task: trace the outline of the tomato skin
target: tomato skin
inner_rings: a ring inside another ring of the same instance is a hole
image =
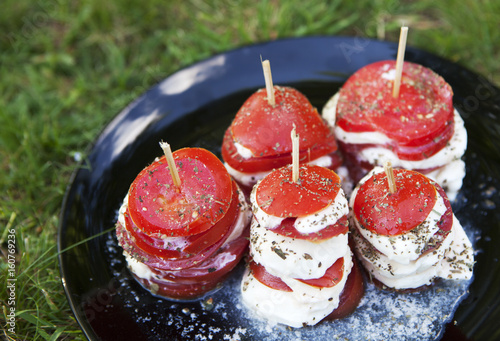
[[[351,153],[355,155],[359,153],[365,148],[380,147],[390,150],[401,160],[416,161],[424,160],[437,153],[445,147],[446,147],[448,142],[452,137],[454,133],[454,124],[451,125],[447,125],[445,130],[441,133],[439,137],[431,141],[424,145],[412,146],[406,146],[400,145],[395,142],[383,144],[350,144],[339,142],[340,149],[346,153]]]
[[[371,164],[365,160],[363,160],[358,156],[360,152],[363,148],[369,147],[375,145],[359,144],[347,144],[339,141],[339,146],[342,151],[344,159],[344,166],[346,166],[349,172],[349,176],[354,183],[358,183],[375,165]],[[443,166],[438,166],[434,167],[422,169],[411,169],[423,174],[427,174]]]
[[[216,253],[217,251],[223,244],[232,229],[232,227],[225,236],[215,243],[207,248],[196,254],[190,255],[190,257],[181,258],[163,258],[154,254],[150,254],[138,247],[135,242],[120,223],[117,223],[116,228],[116,233],[119,243],[126,252],[139,261],[150,267],[151,267],[163,270],[177,270],[189,268],[198,265]]]
[[[232,196],[232,183],[230,177],[221,161],[213,154],[207,150],[199,148],[182,148],[173,153],[181,181],[179,190],[174,184],[164,156],[140,172],[132,184],[129,191],[129,212],[134,223],[147,235],[158,237],[177,237],[193,235],[206,231],[222,218],[229,207]]]
[[[314,233],[304,234],[298,232],[294,225],[296,218],[288,218],[284,219],[282,223],[278,227],[271,230],[273,232],[290,238],[301,239],[315,242],[319,242],[338,236],[338,235],[348,233],[349,229],[348,223],[348,219],[347,214],[339,219],[335,224],[330,225],[319,231]]]
[[[314,279],[306,279],[308,280],[301,279],[297,279],[300,281],[308,285],[313,286],[319,288],[330,288],[338,284],[342,280],[344,272],[344,258],[342,257],[337,259],[335,263],[327,269],[324,276],[320,278]]]
[[[453,224],[453,213],[451,205],[449,200],[445,192],[441,186],[432,180],[430,181],[434,186],[443,199],[444,203],[446,207],[446,211],[441,218],[437,223],[439,230],[435,233],[434,237],[436,241],[432,247],[428,247],[423,250],[421,255],[424,255],[438,248],[451,231]]]
[[[282,291],[287,292],[292,292],[293,290],[284,282],[278,277],[273,275],[266,271],[265,267],[260,264],[250,260],[248,264],[250,270],[255,278],[261,283],[273,289]]]
[[[437,194],[434,185],[423,175],[414,171],[402,169],[394,169],[394,177],[396,184],[397,192],[390,194],[385,172],[380,172],[375,174],[364,183],[359,189],[354,201],[353,210],[355,217],[361,226],[379,235],[392,236],[404,234],[422,223],[432,210],[437,199]]]
[[[392,85],[393,81],[383,76],[390,70],[395,69],[395,61],[380,61],[361,68],[348,79],[339,92],[339,100],[337,106],[337,125],[347,132],[381,132],[393,140],[394,144],[390,146],[402,159],[417,160],[429,157],[444,147],[453,134],[454,118],[453,99],[453,91],[447,82],[431,70],[415,63],[404,62],[400,94],[398,98],[392,98]]]
[[[344,258],[342,257],[326,270],[325,275],[317,279],[297,279],[305,284],[319,288],[333,287],[339,283],[343,277],[344,267]],[[250,259],[249,264],[249,268],[255,278],[261,283],[273,289],[288,292],[294,291],[289,286],[278,277],[271,274],[260,264]]]
[[[248,230],[239,237],[218,250],[214,255],[198,265],[193,267],[176,271],[158,271],[158,274],[162,276],[162,278],[180,283],[187,284],[196,283],[216,279],[221,277],[234,268],[239,262],[246,251],[249,243],[248,238]]]
[[[313,165],[305,165],[299,166],[299,181],[295,184],[292,179],[292,167],[283,167],[272,172],[261,181],[256,189],[256,201],[258,206],[267,214],[282,218],[307,216],[315,213],[326,207],[334,201],[340,189],[340,179],[336,173],[328,169]]]
[[[218,284],[222,282],[225,278],[189,284],[178,283],[174,282],[169,283],[160,281],[154,279],[148,280],[139,277],[134,274],[132,274],[136,281],[140,283],[143,287],[154,295],[175,300],[192,300],[200,297],[216,288]]]
[[[270,170],[281,167],[291,162],[292,143],[290,134],[295,124],[297,134],[299,135],[300,155],[301,162],[306,162],[337,151],[337,146],[333,131],[326,123],[304,95],[294,88],[275,86],[274,91],[276,102],[274,107],[268,104],[266,89],[259,89],[246,100],[236,115],[232,123],[224,135],[222,151],[222,156],[225,162],[238,171],[250,173]],[[240,144],[251,152],[252,157],[246,159],[237,153],[235,143]]]
[[[353,257],[353,266],[346,281],[344,288],[340,296],[340,301],[338,307],[329,315],[324,320],[331,320],[344,318],[348,316],[355,311],[361,300],[364,294],[364,281],[361,269],[356,259]]]
[[[148,280],[139,277],[133,274],[135,279],[143,286],[154,294],[164,297],[181,300],[187,300],[196,299],[214,289],[224,281],[229,274],[239,263],[246,252],[248,245],[248,237],[244,234],[217,251],[218,252],[202,263],[192,268],[172,272],[166,271],[160,271],[156,269],[151,269],[160,279],[152,278]]]
[[[239,155],[235,146],[234,141],[228,129],[224,135],[222,149],[222,159],[226,162],[233,168],[241,172],[248,173],[271,171],[274,169],[282,167],[292,163],[292,159],[291,152],[262,157],[253,157],[246,159]],[[340,154],[336,153],[338,149],[337,144],[328,140],[328,144],[320,145],[316,145],[308,149],[301,149],[299,152],[299,157],[300,163],[306,163],[316,159],[322,156],[330,154],[334,156],[332,166],[330,168],[334,170],[340,166],[342,162],[342,158]]]

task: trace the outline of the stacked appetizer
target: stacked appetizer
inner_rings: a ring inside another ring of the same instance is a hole
[[[350,171],[351,180],[355,183],[375,166],[383,166],[384,162],[390,161],[394,167],[416,170],[438,182],[446,191],[450,199],[454,199],[461,186],[465,171],[465,165],[461,158],[465,151],[467,143],[467,134],[462,120],[452,103],[453,92],[449,84],[441,77],[429,69],[415,63],[407,62],[403,64],[399,95],[395,98],[391,90],[396,74],[396,61],[380,61],[363,67],[351,76],[336,95],[332,97],[324,107],[322,115],[334,129],[340,147],[344,154],[346,164]]]
[[[272,86],[273,101],[269,102],[269,95],[265,88],[259,89],[247,99],[239,110],[230,126],[226,131],[223,139],[222,152],[222,157],[229,172],[238,183],[249,192],[255,183],[274,169],[290,164],[292,160],[291,154],[292,150],[290,135],[293,125],[297,126],[297,132],[300,136],[300,163],[311,163],[335,170],[342,162],[333,132],[306,97],[296,89],[290,87]]]
[[[355,242],[355,251],[358,257],[371,276],[385,287],[400,290],[409,290],[418,289],[431,284],[438,278],[449,279],[471,279],[474,259],[472,246],[461,225],[453,213],[448,199],[442,188],[435,182],[415,171],[400,169],[385,169],[376,167],[365,176],[356,187],[350,199],[350,207],[352,211],[351,231]]]
[[[354,262],[348,242],[348,204],[340,185],[340,179],[335,172],[319,166],[306,164],[299,167],[298,180],[294,182],[292,167],[286,166],[271,172],[254,187],[250,197],[254,214],[250,229],[250,263],[242,281],[242,296],[244,304],[258,315],[273,323],[280,323],[294,327],[299,327],[316,324],[326,317],[339,318],[347,315],[355,309],[363,293],[362,277]]]
[[[248,226],[251,216],[250,206],[246,202],[243,194],[227,172],[222,162],[212,152],[199,148],[184,148],[170,154],[171,164],[163,156],[140,172],[133,182],[120,210],[116,230],[119,243],[122,247],[129,269],[138,281],[155,295],[177,299],[189,299],[198,297],[215,288],[234,267],[246,251],[248,244]]]

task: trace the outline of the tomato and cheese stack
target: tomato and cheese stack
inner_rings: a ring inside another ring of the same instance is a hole
[[[213,154],[207,150],[199,148],[184,148],[172,153],[180,180],[180,185],[176,186],[170,172],[165,156],[160,158],[140,172],[133,182],[120,210],[116,230],[119,243],[122,247],[129,268],[136,279],[147,289],[156,295],[177,299],[190,299],[200,296],[216,287],[236,265],[247,250],[248,242],[248,227],[251,217],[251,210],[242,192],[228,174],[222,162]]]
[[[394,167],[416,170],[435,180],[445,189],[449,197],[452,201],[461,187],[465,171],[465,163],[461,160],[467,145],[467,135],[463,121],[453,106],[453,91],[449,84],[441,77],[429,69],[411,62],[404,62],[403,66],[399,96],[394,99],[392,89],[396,73],[396,61],[380,61],[366,66],[357,71],[347,80],[338,93],[329,100],[323,109],[322,115],[334,129],[352,179],[355,184],[375,166],[382,166],[386,161],[390,161]]]
[[[437,278],[450,279],[471,279],[474,260],[472,245],[459,222],[453,213],[448,199],[442,188],[435,182],[415,171],[400,169],[393,169],[395,188],[392,193],[389,188],[387,174],[382,167],[376,167],[361,180],[354,190],[350,200],[352,215],[351,229],[355,245],[354,249],[361,262],[372,277],[386,287],[401,290],[417,289],[432,284]]]
[[[342,162],[333,131],[320,116],[318,112],[304,95],[296,89],[289,87],[274,86],[275,106],[268,103],[266,88],[258,90],[247,99],[239,110],[230,126],[226,131],[223,139],[222,152],[222,157],[229,172],[237,182],[249,191],[257,181],[273,170],[291,163],[292,144],[290,140],[290,132],[294,124],[300,137],[300,163],[311,163],[335,170]]]
[[[347,315],[353,311],[359,302],[363,292],[362,278],[354,263],[348,243],[348,203],[341,188],[340,179],[336,173],[331,170],[314,165],[305,165],[299,166],[299,178],[297,182],[292,181],[292,167],[282,167],[270,173],[255,186],[250,197],[254,215],[250,229],[250,258],[249,267],[242,281],[242,297],[246,306],[260,316],[271,322],[284,324],[294,327],[316,324],[334,312],[332,317],[339,318]]]

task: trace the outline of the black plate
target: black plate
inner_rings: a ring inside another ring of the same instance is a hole
[[[396,58],[397,44],[352,37],[310,37],[278,41],[237,49],[195,64],[169,76],[123,110],[104,130],[90,150],[88,158],[75,173],[64,200],[60,222],[58,246],[61,251],[92,236],[99,235],[60,254],[60,268],[63,284],[72,310],[85,335],[92,340],[137,340],[163,337],[167,339],[218,339],[224,330],[236,333],[243,339],[253,339],[251,334],[224,301],[224,287],[214,295],[219,298],[213,310],[203,309],[201,302],[173,303],[153,297],[134,282],[127,271],[113,232],[108,230],[114,226],[117,210],[131,182],[139,171],[161,153],[158,141],[167,140],[174,150],[186,146],[206,147],[219,155],[222,134],[245,99],[264,83],[259,57],[271,60],[274,84],[293,86],[302,91],[318,109],[334,94],[347,77],[362,66],[379,60]],[[443,337],[466,337],[470,339],[491,340],[500,338],[500,266],[498,260],[500,253],[500,202],[498,191],[500,175],[500,90],[487,80],[455,64],[420,50],[408,47],[405,58],[433,69],[450,83],[454,91],[454,102],[465,121],[469,136],[468,148],[465,156],[467,172],[463,188],[454,206],[454,211],[461,223],[470,224],[477,232],[475,278],[470,287],[470,295],[460,304]],[[178,327],[187,320],[196,320],[191,329]],[[226,286],[237,280],[240,268]]]

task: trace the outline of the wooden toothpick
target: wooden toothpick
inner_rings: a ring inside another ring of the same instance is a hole
[[[164,142],[159,143],[166,157],[170,172],[171,175],[173,180],[173,184],[178,188],[180,188],[181,184],[181,182],[175,162],[173,156],[170,145],[168,143]]]
[[[399,97],[400,88],[401,82],[404,59],[406,44],[408,29],[408,27],[405,26],[401,27],[399,43],[397,55],[396,68],[396,72],[394,81],[393,86],[393,97],[395,98]]]
[[[263,61],[261,60],[262,65],[264,74],[267,93],[267,97],[269,105],[273,106],[275,105],[275,101],[273,85],[272,77],[269,60],[265,60]]]
[[[394,174],[391,162],[387,161],[384,165],[384,169],[387,176],[389,189],[390,193],[393,194],[397,191],[396,182],[395,184]]]
[[[294,183],[297,183],[299,178],[299,137],[297,133],[296,135],[296,130],[295,123],[291,132],[292,146],[292,179]]]

